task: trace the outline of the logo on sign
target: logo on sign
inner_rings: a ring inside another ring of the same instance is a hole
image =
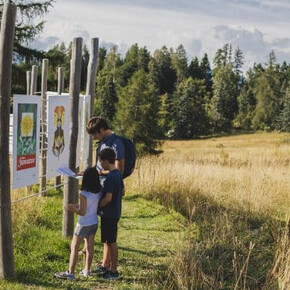
[[[17,159],[17,170],[20,171],[20,170],[32,168],[36,166],[36,155],[34,154],[29,154],[31,155],[22,156],[18,156]]]

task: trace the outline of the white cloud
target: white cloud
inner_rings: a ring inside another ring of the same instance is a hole
[[[54,37],[67,43],[71,41],[73,37],[82,36],[85,42],[89,43],[89,37],[99,37],[101,43],[116,43],[124,51],[132,44],[137,43],[141,46],[145,46],[150,50],[158,49],[163,45],[176,48],[180,43],[184,44],[190,58],[196,55],[200,58],[206,51],[211,59],[214,57],[215,51],[227,42],[232,42],[234,47],[239,46],[245,53],[247,65],[251,65],[254,62],[267,61],[267,56],[271,49],[276,49],[278,60],[290,60],[289,45],[290,4],[288,0],[279,0],[275,1],[265,0],[154,0],[85,0],[81,1],[73,0],[58,0],[48,16],[45,29],[37,45],[50,45],[49,38]]]

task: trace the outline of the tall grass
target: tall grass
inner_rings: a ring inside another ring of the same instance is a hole
[[[290,193],[290,156],[289,135],[273,134],[256,134],[194,141],[184,141],[166,142],[163,146],[164,153],[157,157],[145,157],[140,160],[134,178],[128,181],[128,187],[134,191],[140,192],[150,199],[156,199],[169,209],[173,208],[188,217],[189,235],[184,238],[180,251],[176,254],[168,271],[168,279],[166,287],[184,289],[209,288],[217,289],[222,288],[243,289],[267,287],[271,285],[272,289],[277,289],[283,285],[284,289],[290,288],[289,275],[289,225]]]

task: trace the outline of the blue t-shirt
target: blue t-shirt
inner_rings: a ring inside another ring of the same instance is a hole
[[[121,214],[122,192],[124,187],[122,175],[118,169],[115,169],[110,172],[106,177],[102,191],[103,197],[108,192],[112,193],[112,198],[111,202],[104,207],[100,209],[100,214],[102,217],[111,218],[116,218],[116,219],[120,218]]]
[[[97,149],[97,159],[96,161],[98,170],[104,170],[101,165],[100,161],[98,159],[98,153],[102,150],[106,148],[112,148],[114,151],[116,155],[116,159],[119,160],[124,159],[125,157],[125,150],[123,142],[121,141],[115,133],[112,133],[111,135],[105,138],[99,142]]]

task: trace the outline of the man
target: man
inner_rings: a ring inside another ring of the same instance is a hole
[[[87,133],[91,135],[94,140],[98,140],[100,141],[98,145],[97,152],[96,160],[97,168],[101,177],[102,175],[104,180],[107,174],[109,174],[109,170],[104,169],[98,157],[99,153],[106,148],[110,148],[114,150],[116,157],[115,162],[115,166],[123,175],[125,166],[125,150],[123,142],[116,135],[109,127],[109,126],[105,119],[101,117],[92,117],[89,121],[86,127]],[[107,243],[104,243],[104,247],[103,258],[101,265],[97,265],[96,269],[92,269],[92,273],[96,273],[101,275],[108,271],[110,265],[111,257],[111,253]]]

